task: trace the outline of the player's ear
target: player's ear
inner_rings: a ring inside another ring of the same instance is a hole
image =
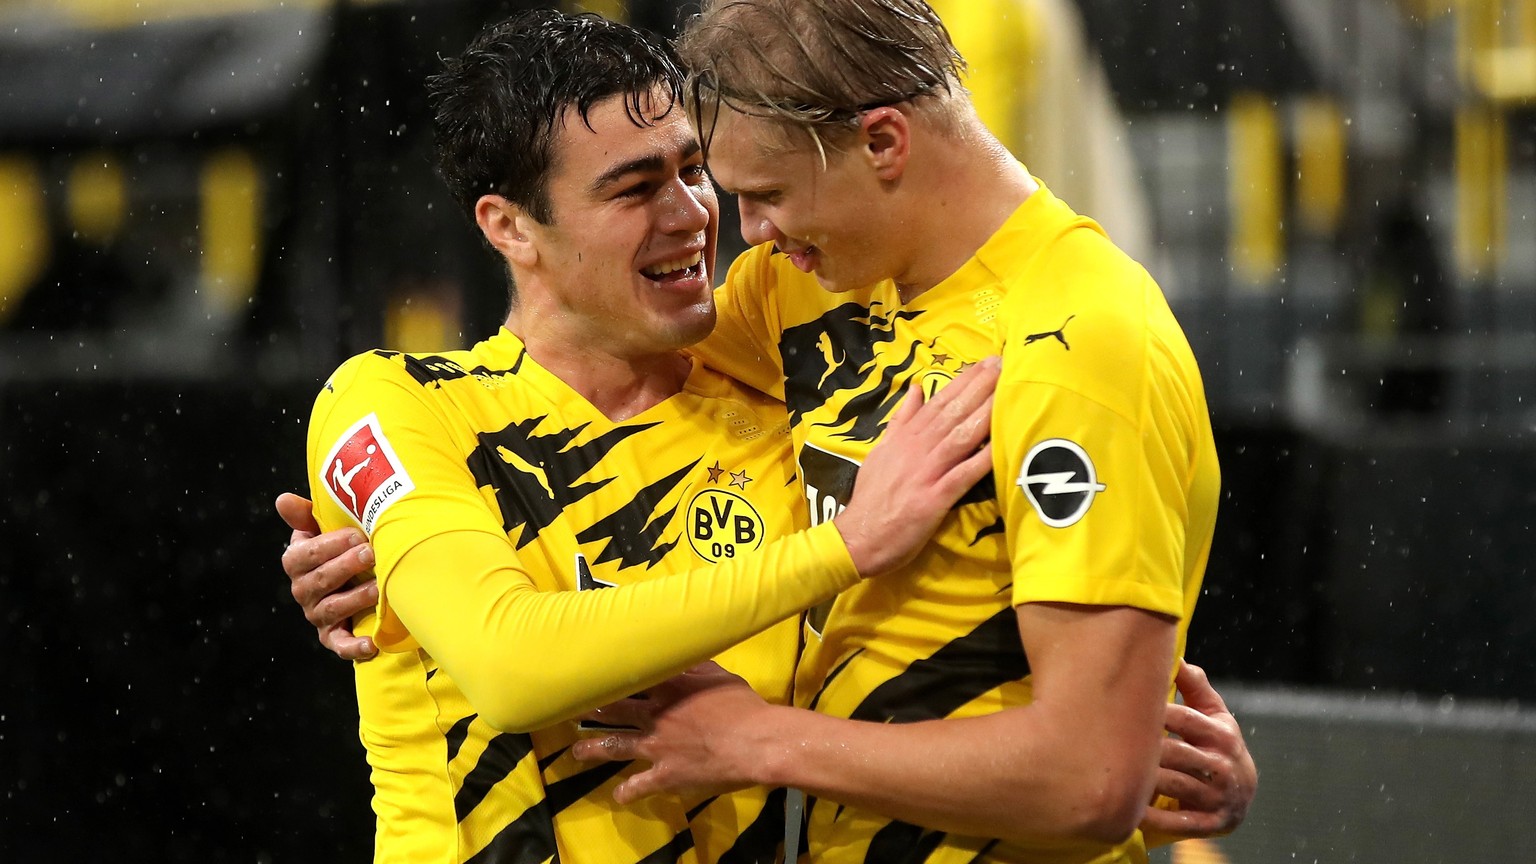
[[[528,267],[537,261],[537,250],[532,229],[535,223],[518,205],[499,195],[487,194],[477,200],[474,212],[476,222],[488,242],[513,265]]]
[[[861,117],[860,125],[862,153],[880,179],[886,181],[899,179],[904,171],[910,150],[911,138],[911,124],[906,114],[891,105],[865,111]]]

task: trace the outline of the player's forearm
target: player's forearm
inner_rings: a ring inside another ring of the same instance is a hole
[[[726,563],[624,587],[585,591],[540,592],[527,582],[509,578],[503,566],[443,578],[442,562],[428,549],[410,551],[386,586],[387,600],[418,642],[444,667],[486,721],[505,731],[527,731],[569,719],[650,686],[700,662],[856,582],[858,577],[832,525],[776,540],[748,560]]]
[[[1101,844],[1120,842],[1132,832],[1151,793],[1156,763],[1155,744],[1136,754],[1111,743],[1118,734],[1103,722],[1063,722],[1032,706],[981,717],[907,724],[883,724],[840,719],[801,710],[780,708],[764,714],[764,727],[744,738],[755,752],[743,757],[742,763],[763,765],[758,782],[804,789],[808,794],[923,826],[968,835],[1009,839],[1046,838]]]

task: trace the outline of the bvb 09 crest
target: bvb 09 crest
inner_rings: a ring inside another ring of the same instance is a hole
[[[762,518],[751,504],[741,495],[721,489],[706,489],[695,496],[689,505],[687,533],[693,549],[699,557],[712,563],[736,558],[755,550],[763,544],[764,524]]]

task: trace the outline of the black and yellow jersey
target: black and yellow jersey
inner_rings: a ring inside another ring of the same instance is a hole
[[[911,381],[931,394],[970,364],[997,353],[1004,359],[991,432],[995,472],[961,501],[915,560],[901,571],[857,584],[808,617],[806,642],[796,679],[795,704],[836,716],[887,723],[983,715],[1031,701],[1030,679],[1014,606],[1038,600],[1137,607],[1179,619],[1179,653],[1199,589],[1214,527],[1219,474],[1201,378],[1187,341],[1152,278],[1111,244],[1093,222],[1074,213],[1041,186],[957,273],[906,303],[891,282],[844,293],[829,293],[770,247],[752,249],[737,262],[717,296],[721,323],[699,352],[709,363],[786,401],[812,523],[823,523],[847,504],[856,473]],[[1134,861],[1146,856],[1139,834],[1117,849],[1066,850],[944,835],[853,808],[808,801],[809,855],[819,864],[925,861]],[[745,360],[759,355],[772,361],[766,370]]]
[[[320,527],[361,526],[375,549],[381,597],[378,614],[358,623],[357,632],[373,634],[384,651],[355,667],[361,734],[373,772],[377,861],[604,863],[774,861],[783,838],[783,794],[756,790],[701,801],[660,795],[626,808],[612,802],[612,788],[632,770],[625,764],[576,763],[567,751],[580,732],[572,717],[657,682],[712,655],[774,702],[788,702],[803,610],[858,579],[834,527],[804,531],[806,512],[795,478],[783,406],[695,362],[682,392],[623,422],[612,422],[530,357],[518,338],[506,330],[469,350],[422,356],[376,351],[351,359],[336,372],[317,398],[308,437],[310,474]]]

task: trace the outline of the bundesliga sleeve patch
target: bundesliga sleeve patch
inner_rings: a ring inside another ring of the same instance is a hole
[[[355,519],[365,532],[370,535],[377,518],[391,505],[413,489],[414,484],[404,469],[380,427],[376,414],[369,414],[346,431],[332,449],[323,466],[321,479],[334,500]]]
[[[1098,482],[1092,461],[1084,449],[1070,440],[1057,438],[1043,441],[1033,446],[1026,456],[1017,482],[1042,521],[1049,526],[1061,529],[1075,524],[1085,515],[1097,494],[1105,490],[1105,484]]]

